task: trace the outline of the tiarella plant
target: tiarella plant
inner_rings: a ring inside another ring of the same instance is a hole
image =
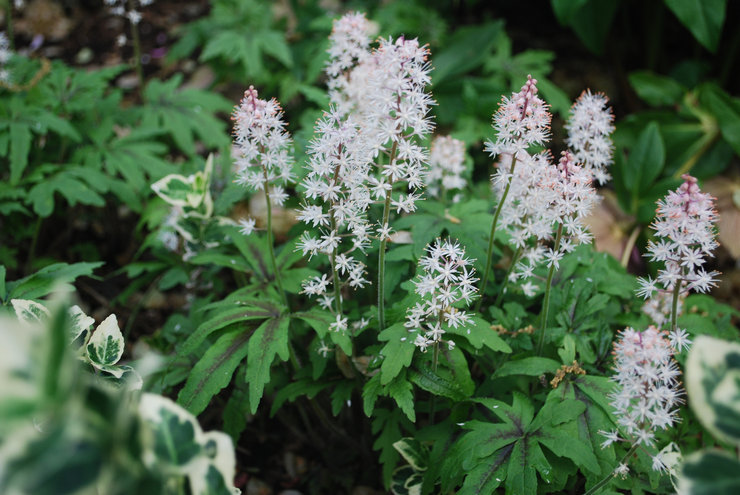
[[[323,1],[216,0],[205,16],[181,27],[168,59],[179,73],[164,81],[154,72],[131,93],[123,67],[84,70],[36,57],[34,49],[11,51],[18,37],[0,35],[0,210],[0,311],[16,317],[0,321],[0,447],[0,492],[222,494],[259,490],[257,463],[274,463],[276,437],[291,475],[273,484],[307,493],[350,493],[359,485],[383,486],[394,494],[583,493],[711,493],[736,485],[737,461],[715,451],[684,455],[714,445],[736,445],[737,349],[702,334],[736,340],[738,311],[706,294],[720,283],[716,255],[719,205],[704,182],[738,153],[739,101],[696,75],[697,65],[676,67],[670,78],[642,72],[627,77],[637,96],[655,108],[615,121],[607,95],[587,89],[573,102],[550,79],[555,53],[537,49],[515,54],[501,20],[458,26],[418,0],[383,2],[369,15],[351,11],[331,23]],[[596,1],[552,2],[559,18],[584,36],[583,18],[601,19]],[[152,1],[104,1],[133,26],[135,59],[140,62],[140,9]],[[621,261],[594,248],[607,237],[597,229],[618,205],[630,216],[608,225],[619,244]],[[90,239],[63,252],[67,259],[107,259],[101,280],[85,280],[101,263],[54,263],[61,242],[83,232]],[[248,88],[239,103],[216,94],[224,81]],[[78,286],[77,305],[68,309],[49,294]],[[665,1],[686,26],[690,2]],[[123,236],[110,240],[113,214],[127,220]],[[176,59],[197,52],[204,68]],[[617,109],[637,103],[614,94]],[[224,131],[231,110],[233,139]],[[125,253],[103,247],[120,242]]]

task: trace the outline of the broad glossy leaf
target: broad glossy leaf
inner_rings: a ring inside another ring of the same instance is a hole
[[[726,0],[665,0],[666,5],[703,46],[712,52],[716,52],[720,38],[725,17],[726,7]]]
[[[623,176],[625,184],[635,198],[641,192],[647,190],[663,169],[665,160],[665,149],[657,122],[652,122],[647,125],[630,151],[628,159],[624,167]]]

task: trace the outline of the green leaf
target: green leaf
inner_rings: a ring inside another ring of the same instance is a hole
[[[385,389],[388,395],[393,398],[402,411],[411,422],[415,422],[416,418],[414,408],[414,400],[412,386],[410,382],[404,379],[397,379],[388,384]]]
[[[9,133],[11,145],[10,162],[10,184],[14,186],[18,184],[28,163],[28,156],[30,149],[32,136],[30,129],[26,124],[20,123],[10,123]]]
[[[695,452],[686,459],[681,468],[678,486],[678,493],[689,495],[734,495],[740,492],[740,461],[721,451],[705,451]]]
[[[435,55],[435,69],[432,75],[433,84],[438,85],[450,78],[467,72],[482,65],[502,31],[503,23],[499,20],[476,26],[459,28],[440,52]]]
[[[585,44],[588,49],[597,54],[602,54],[605,40],[609,33],[613,18],[619,3],[615,0],[552,0],[553,8],[560,22],[570,26],[581,41]],[[569,3],[573,5],[563,5]]]
[[[726,92],[714,85],[707,85],[701,93],[699,98],[706,104],[717,119],[722,136],[732,147],[735,153],[740,155],[740,100],[729,96]]]
[[[352,341],[347,333],[331,331],[329,325],[335,321],[335,317],[329,311],[318,309],[313,309],[308,311],[293,314],[292,316],[306,322],[310,327],[314,329],[319,337],[323,339],[328,335],[332,342],[341,348],[343,352],[349,356],[352,356]]]
[[[217,306],[208,319],[202,322],[192,334],[178,347],[177,352],[179,356],[187,356],[197,351],[203,342],[214,332],[230,325],[242,322],[279,317],[281,312],[280,308],[267,301],[255,300],[246,300]]]
[[[460,335],[467,339],[472,346],[477,349],[487,348],[494,351],[508,353],[512,352],[511,347],[500,337],[496,331],[492,329],[490,323],[478,317],[472,317],[470,326],[463,326],[456,328],[449,328],[448,333],[456,335]]]
[[[53,212],[54,206],[54,193],[58,192],[67,199],[68,203],[73,206],[77,203],[101,207],[105,205],[105,200],[98,193],[91,189],[90,184],[79,178],[78,174],[70,170],[65,170],[47,178],[31,187],[26,200],[32,203],[34,211],[39,215],[43,217],[48,217]]]
[[[270,380],[270,368],[276,355],[285,362],[289,358],[288,337],[290,318],[283,316],[270,319],[260,325],[249,340],[246,379],[249,385],[249,399],[252,415],[256,412],[258,406],[264,391],[264,387]]]
[[[528,493],[532,494],[537,493],[537,478],[534,465],[531,461],[531,456],[537,443],[530,444],[531,440],[524,438],[515,443],[510,455],[506,479],[506,489],[508,493]]]
[[[435,395],[449,398],[457,402],[463,401],[469,397],[458,383],[450,379],[444,377],[429,368],[423,367],[422,368],[409,370],[408,379],[421,388]]]
[[[740,344],[702,335],[695,340],[689,352],[686,364],[686,386],[690,404],[700,422],[717,438],[735,445],[740,445]]]
[[[640,98],[653,106],[664,106],[675,105],[680,103],[686,90],[683,86],[671,78],[663,76],[647,71],[636,71],[629,74],[629,82],[635,90]]]
[[[378,340],[382,342],[387,342],[379,353],[384,357],[381,366],[381,384],[386,385],[392,381],[401,371],[401,370],[410,366],[416,347],[413,342],[408,331],[401,321],[383,330],[378,336]]]
[[[275,395],[270,411],[270,417],[274,416],[275,414],[285,402],[293,402],[299,397],[304,396],[312,400],[318,393],[332,385],[331,383],[316,381],[308,379],[303,379],[288,384],[280,389]]]
[[[638,196],[640,192],[647,190],[663,169],[665,160],[665,150],[657,122],[650,122],[641,133],[635,145],[631,150],[623,171],[624,182],[628,190],[632,192],[633,198]]]
[[[539,442],[560,457],[566,457],[570,459],[580,468],[584,468],[596,474],[600,473],[601,469],[590,445],[586,444],[576,437],[575,438],[561,429],[557,428],[548,428],[539,431],[536,437]]]
[[[20,299],[39,299],[49,294],[54,290],[71,291],[75,289],[70,283],[82,276],[91,276],[94,269],[103,265],[103,262],[99,262],[91,263],[83,262],[74,264],[58,263],[50,265],[20,280],[9,282],[6,285],[9,297]]]
[[[560,367],[560,363],[552,359],[539,357],[528,357],[518,360],[505,362],[494,374],[494,378],[499,378],[514,375],[539,376],[545,373],[555,373]]]
[[[705,48],[714,53],[717,49],[721,34],[726,12],[726,0],[665,0],[665,4],[678,18],[681,22]]]
[[[180,390],[177,401],[191,413],[198,416],[209,405],[211,398],[230,383],[235,370],[247,355],[248,346],[247,345],[251,332],[243,328],[235,328],[224,331],[207,349],[190,371],[184,387]]]

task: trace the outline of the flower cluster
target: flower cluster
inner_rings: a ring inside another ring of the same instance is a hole
[[[126,0],[104,0],[105,5],[109,7],[111,13],[118,16],[125,17],[134,25],[138,25],[143,17],[140,12],[134,8],[134,5]],[[153,0],[137,0],[140,7],[148,6],[155,2]]]
[[[363,64],[370,56],[369,44],[373,26],[366,18],[364,13],[349,13],[334,21],[332,32],[329,38],[329,47],[327,51],[330,58],[326,70],[328,78],[329,95],[331,103],[336,106],[340,114],[344,115],[351,111],[353,104],[349,97],[348,92],[351,85],[352,69],[359,64]]]
[[[564,151],[558,164],[553,164],[551,154],[546,151],[532,155],[527,151],[532,145],[544,145],[549,139],[549,126],[551,117],[544,102],[537,97],[537,81],[530,76],[520,92],[504,100],[494,119],[494,127],[498,133],[496,141],[487,143],[487,149],[493,156],[501,155],[498,170],[493,179],[494,190],[499,199],[501,215],[500,224],[510,233],[510,242],[516,249],[514,263],[516,268],[510,272],[510,281],[520,281],[520,287],[526,295],[533,296],[537,288],[530,280],[537,265],[545,259],[550,267],[557,268],[562,257],[580,244],[591,242],[591,237],[583,222],[598,200],[593,184],[593,173],[599,165],[603,168],[610,159],[584,151],[611,149],[608,133],[611,129],[611,114],[603,108],[606,97],[584,93],[574,105],[570,125],[574,151]],[[553,241],[552,247],[546,248],[543,243]],[[601,102],[598,112],[594,102]]]
[[[591,242],[591,237],[582,220],[590,213],[598,198],[592,183],[592,174],[586,169],[576,164],[571,153],[565,151],[557,165],[551,164],[548,154],[539,154],[532,157],[524,155],[521,165],[516,171],[511,186],[511,200],[503,210],[502,222],[508,229],[511,235],[510,242],[516,247],[520,257],[510,275],[512,281],[522,280],[521,289],[528,295],[533,295],[537,288],[529,280],[538,264],[544,259],[557,269],[562,258],[579,244]],[[545,248],[542,243],[552,239],[554,225],[557,232],[553,246]]]
[[[5,67],[12,55],[12,51],[10,49],[10,45],[9,41],[5,32],[0,32],[0,83],[4,83],[7,84],[11,82],[11,75],[9,70]]]
[[[464,249],[456,242],[439,239],[427,247],[427,254],[419,260],[420,275],[414,282],[416,292],[423,300],[408,310],[405,325],[409,332],[416,334],[414,344],[424,352],[429,346],[445,342],[451,349],[455,342],[442,339],[447,329],[464,326],[470,322],[470,315],[454,306],[461,303],[470,304],[477,290],[474,285],[477,280],[472,265],[472,260],[465,258]]]
[[[574,156],[575,161],[591,171],[596,181],[601,185],[605,184],[611,177],[606,169],[612,164],[613,145],[609,135],[614,131],[613,116],[606,95],[599,93],[593,94],[588,90],[583,92],[571,108],[569,120],[565,127],[568,132],[567,143]]]
[[[376,199],[390,201],[398,213],[415,211],[415,201],[420,197],[415,191],[423,187],[423,178],[429,152],[417,142],[431,132],[433,125],[428,114],[433,101],[424,89],[430,81],[427,47],[419,45],[417,39],[409,40],[402,37],[395,41],[382,39],[367,65],[373,69],[368,75],[365,99],[366,104],[359,112],[364,135],[374,153],[387,157],[387,163],[381,164],[379,177],[370,177],[370,184]],[[393,184],[405,181],[412,192],[400,195],[396,200],[392,198]],[[381,238],[388,238],[389,230],[387,223],[379,226],[378,233]]]
[[[275,182],[289,183],[295,179],[292,170],[293,159],[289,152],[292,142],[291,138],[284,128],[283,115],[279,104],[274,98],[268,101],[259,99],[257,90],[250,86],[240,104],[235,110],[233,116],[235,137],[232,152],[236,166],[237,182],[253,190],[264,190],[269,201],[276,205],[281,206],[287,198],[284,188]],[[247,231],[249,225],[243,225]]]
[[[704,293],[716,284],[716,277],[720,274],[715,271],[707,272],[702,266],[718,245],[714,224],[717,218],[713,196],[701,192],[694,177],[687,175],[683,175],[684,182],[676,191],[672,191],[663,199],[658,202],[657,214],[652,226],[659,241],[649,241],[648,248],[650,260],[664,263],[664,269],[659,270],[657,279],[645,278],[640,280],[640,289],[637,293],[647,299],[660,290],[671,292],[678,286],[679,292],[683,294],[693,291]]]
[[[428,192],[434,197],[443,196],[447,190],[462,189],[466,186],[466,180],[461,176],[465,169],[464,163],[465,157],[465,143],[450,136],[438,136],[432,141],[429,159],[429,170],[426,175],[425,180]],[[456,202],[460,198],[456,196],[457,199],[452,200]]]
[[[687,346],[686,342],[677,342],[669,338],[669,333],[650,325],[646,331],[640,332],[628,327],[620,333],[619,340],[614,344],[615,366],[616,375],[612,378],[617,384],[617,390],[610,395],[610,403],[614,409],[619,430],[601,432],[606,438],[601,447],[606,447],[617,441],[626,441],[651,448],[655,443],[655,432],[672,427],[677,421],[677,407],[682,401],[683,391],[680,386],[680,371],[673,357],[683,347]],[[659,456],[653,466],[657,471],[664,468]]]
[[[343,118],[335,111],[331,111],[318,121],[316,127],[316,137],[309,145],[309,171],[303,183],[306,198],[317,202],[313,204],[307,203],[301,209],[297,218],[319,229],[321,238],[315,238],[306,232],[297,246],[306,255],[312,256],[319,252],[327,254],[330,258],[333,274],[348,276],[351,288],[361,287],[369,282],[364,278],[365,265],[351,256],[355,248],[364,251],[370,244],[368,223],[366,213],[372,201],[367,181],[371,158],[363,140],[359,136],[359,129],[351,115]],[[325,294],[327,286],[315,279],[304,282],[304,292],[313,295],[323,296],[322,304],[327,307],[331,306],[333,298]],[[352,237],[352,246],[344,252],[340,252],[341,243],[347,236]],[[340,280],[332,280],[338,284]]]
[[[504,97],[493,119],[493,127],[496,132],[496,142],[486,142],[486,150],[493,156],[498,156],[504,154],[517,155],[521,152],[526,152],[531,146],[543,144],[549,140],[551,116],[548,105],[538,97],[537,80],[530,75],[527,81],[518,93],[512,94],[511,98]],[[496,180],[506,182],[506,177]]]

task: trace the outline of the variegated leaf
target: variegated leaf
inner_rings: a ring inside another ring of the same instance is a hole
[[[50,312],[46,307],[39,303],[31,300],[23,299],[12,299],[11,303],[15,311],[17,317],[19,321],[25,324],[32,325],[44,322],[50,317]]]
[[[690,404],[700,422],[717,438],[740,446],[740,344],[702,335],[697,338],[689,353],[686,366],[686,386]]]
[[[683,495],[734,495],[740,492],[740,464],[735,458],[722,451],[716,450],[706,451],[695,452],[685,460],[680,472],[677,492]]]
[[[428,466],[429,451],[418,441],[410,437],[406,437],[393,443],[393,446],[411,466],[416,471],[425,471]]]
[[[76,340],[82,333],[90,328],[95,322],[93,318],[85,314],[79,306],[75,305],[69,309],[70,323],[70,337],[71,341]]]
[[[93,334],[87,346],[87,355],[90,361],[96,368],[110,372],[110,367],[116,364],[123,354],[124,340],[117,323],[116,315],[112,314],[99,325]]]

